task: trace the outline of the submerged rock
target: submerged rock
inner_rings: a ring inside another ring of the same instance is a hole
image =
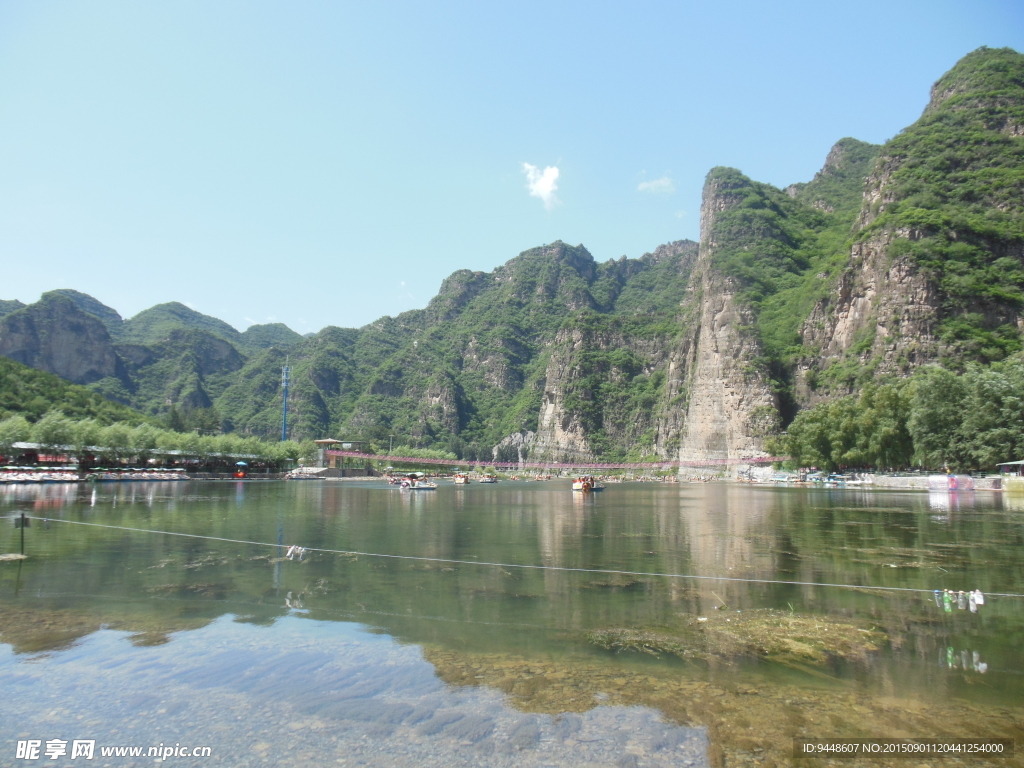
[[[612,650],[642,652],[657,656],[668,653],[685,659],[723,660],[745,656],[750,656],[785,661],[820,663],[836,658],[854,662],[863,662],[885,642],[886,635],[876,629],[820,616],[806,616],[769,609],[722,614],[690,620],[681,630],[606,629],[588,633],[588,639],[596,645]]]

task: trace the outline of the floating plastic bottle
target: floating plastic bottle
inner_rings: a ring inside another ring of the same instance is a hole
[[[943,606],[946,612],[951,612],[951,598],[950,593],[947,589],[943,594]]]
[[[934,597],[935,603],[937,607],[942,608],[942,599],[941,594],[939,590],[934,590]]]
[[[975,671],[979,671],[980,660],[980,656],[979,652],[975,651],[972,654],[972,666]]]
[[[965,593],[961,590],[958,594],[957,601],[958,608],[961,610],[967,609],[967,601]]]
[[[955,668],[956,664],[955,657],[955,653],[953,647],[949,646],[947,649],[947,666],[951,668]]]
[[[977,606],[974,591],[969,594],[968,600],[969,604],[969,608],[972,613],[977,613]]]

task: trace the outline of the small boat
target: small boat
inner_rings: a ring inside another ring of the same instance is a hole
[[[463,474],[457,474],[453,477],[455,485],[465,485],[470,483],[470,479],[467,475]]]
[[[604,486],[600,483],[592,476],[582,476],[577,478],[573,481],[572,488],[573,492],[582,492],[584,493],[600,491],[604,490]]]
[[[424,473],[416,473],[409,473],[400,480],[399,485],[400,489],[405,490],[436,490],[438,485],[425,479]]]
[[[479,479],[478,483],[496,483],[498,482],[497,478],[493,475],[485,475]]]

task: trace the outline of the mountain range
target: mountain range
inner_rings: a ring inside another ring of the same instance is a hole
[[[291,436],[302,439],[326,436],[447,449],[464,458],[621,459],[739,459],[764,455],[764,440],[786,426],[801,408],[855,392],[871,379],[906,376],[921,365],[984,365],[1021,352],[1024,329],[1024,56],[1010,49],[978,49],[936,82],[922,118],[879,147],[847,137],[833,147],[813,180],[781,189],[752,180],[733,168],[712,168],[704,182],[699,243],[683,240],[662,245],[639,258],[596,262],[584,247],[557,242],[526,251],[491,272],[456,271],[425,308],[383,318],[359,329],[330,327],[304,338],[282,324],[252,326],[244,332],[176,303],[160,304],[125,321],[116,311],[75,290],[52,290],[32,305],[0,300],[0,354],[24,365],[55,374],[152,417],[165,418],[173,410],[215,409],[224,430],[273,437],[280,430],[280,371],[287,358],[292,370]]]

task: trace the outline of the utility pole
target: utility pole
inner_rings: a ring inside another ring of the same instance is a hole
[[[391,453],[393,446],[393,439],[394,435],[389,435],[389,454]]]
[[[20,544],[20,553],[24,556],[24,550],[25,528],[30,527],[30,520],[24,513],[20,513],[20,518],[15,518],[15,526],[21,529],[20,534],[21,543]]]
[[[282,370],[283,403],[282,412],[282,424],[281,441],[286,441],[288,437],[287,423],[288,413],[289,382],[290,370],[288,363],[289,358],[286,355],[286,364]]]

